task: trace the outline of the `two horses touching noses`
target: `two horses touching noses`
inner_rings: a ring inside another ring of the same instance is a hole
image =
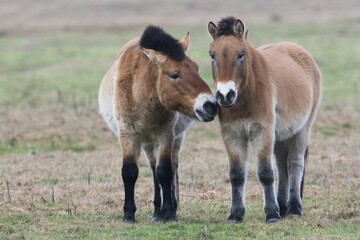
[[[189,45],[189,33],[179,41],[156,26],[147,27],[141,37],[135,38],[123,46],[115,61],[102,80],[99,92],[99,102],[100,112],[109,127],[119,139],[122,149],[122,177],[125,191],[124,212],[123,221],[128,222],[135,222],[135,210],[134,189],[139,170],[137,164],[141,148],[148,159],[153,173],[154,189],[154,210],[152,222],[177,220],[176,212],[179,198],[178,167],[179,153],[186,131],[194,120],[209,122],[219,115],[222,136],[229,157],[231,189],[232,196],[229,223],[242,222],[245,214],[245,200],[246,164],[249,143],[253,147],[257,161],[257,173],[263,189],[266,223],[274,223],[287,215],[301,215],[301,202],[304,171],[304,163],[308,153],[308,141],[312,124],[314,120],[320,96],[320,73],[314,59],[301,47],[292,43],[269,44],[254,50],[247,42],[247,31],[242,21],[229,16],[221,20],[217,25],[209,21],[208,30],[213,40],[210,45],[209,54],[211,58],[213,78],[217,88],[214,97],[209,87],[198,74],[198,66],[185,53]],[[277,197],[275,194],[273,156],[275,155],[279,178]]]

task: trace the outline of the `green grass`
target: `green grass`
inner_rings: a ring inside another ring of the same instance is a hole
[[[71,212],[61,215],[52,213],[50,209],[59,207],[48,205],[45,212],[38,211],[31,215],[13,215],[0,218],[0,239],[7,239],[123,239],[147,239],[151,240],[162,239],[300,239],[357,239],[360,235],[360,221],[345,217],[337,217],[333,219],[326,216],[330,214],[327,209],[322,213],[311,215],[312,209],[305,209],[309,213],[300,219],[296,218],[288,218],[278,224],[270,225],[263,223],[263,214],[259,212],[262,203],[258,201],[254,204],[248,204],[248,210],[244,224],[227,224],[225,220],[227,216],[228,207],[218,202],[212,201],[205,201],[187,206],[181,211],[179,222],[164,224],[149,224],[151,212],[140,210],[137,214],[138,224],[123,224],[120,215],[112,213],[97,213]],[[319,204],[319,202],[313,203],[316,199],[310,198],[305,206],[312,204]],[[337,214],[339,210],[333,210]]]

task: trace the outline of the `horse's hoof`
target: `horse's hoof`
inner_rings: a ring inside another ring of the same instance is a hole
[[[280,214],[281,218],[285,218],[287,215],[287,210],[284,210],[280,209]]]
[[[124,216],[123,221],[125,223],[134,224],[136,222],[135,219],[136,218],[125,218]]]
[[[301,217],[302,213],[301,208],[293,206],[294,207],[290,207],[287,213],[287,215],[291,215]]]
[[[134,213],[130,213],[124,212],[123,221],[123,222],[128,223],[135,223],[135,215]]]
[[[279,222],[281,220],[276,218],[272,218],[270,219],[269,219],[265,222],[268,224],[274,224]]]
[[[280,214],[281,218],[285,218],[287,214],[288,210],[287,211],[287,207],[284,207],[280,206]]]
[[[165,217],[162,219],[164,223],[169,223],[178,221],[177,217],[175,216],[171,216],[173,217]]]
[[[230,224],[237,224],[242,223],[243,220],[241,220],[229,219],[228,222]]]
[[[242,216],[238,216],[236,217],[232,215],[230,215],[230,217],[228,218],[228,222],[229,224],[233,224],[242,223],[243,222],[243,218]]]
[[[151,220],[152,225],[153,224],[163,221],[162,217],[158,216],[153,216]]]
[[[266,223],[269,224],[273,224],[279,222],[281,219],[280,215],[277,213],[276,213],[266,216]]]

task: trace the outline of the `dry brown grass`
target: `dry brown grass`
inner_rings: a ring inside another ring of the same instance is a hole
[[[83,152],[64,151],[46,152],[37,151],[21,154],[1,155],[1,164],[0,215],[18,214],[51,211],[58,214],[69,214],[69,212],[102,213],[121,215],[123,197],[123,188],[120,175],[121,161],[120,148],[115,137],[113,137],[94,108],[83,109],[78,113],[61,109],[43,109],[29,113],[13,112],[0,118],[2,122],[14,121],[18,127],[13,132],[3,135],[6,142],[13,138],[27,142],[35,141],[46,142],[69,135],[74,135],[74,144],[90,149]],[[304,213],[324,211],[323,207],[316,205],[323,201],[335,200],[328,204],[330,218],[347,217],[360,217],[360,172],[359,153],[360,145],[359,106],[340,106],[332,105],[322,107],[313,131],[309,161],[307,165],[304,206]],[[227,205],[230,200],[228,169],[227,158],[219,132],[218,121],[206,124],[197,122],[188,133],[182,152],[179,172],[180,176],[180,196],[182,208],[203,201],[218,201]],[[139,160],[140,174],[136,189],[136,199],[139,210],[147,212],[152,212],[152,180],[151,171],[144,157]],[[247,187],[247,203],[262,201],[261,189],[256,177],[254,161],[249,161],[249,179]],[[338,194],[349,194],[346,202],[337,203]],[[10,201],[5,183],[9,183],[11,202]],[[307,198],[313,199],[309,204]],[[52,188],[54,192],[54,204],[53,199]]]

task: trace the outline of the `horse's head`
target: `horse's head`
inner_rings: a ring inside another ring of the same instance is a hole
[[[158,66],[159,73],[156,84],[157,91],[160,101],[164,106],[173,110],[178,111],[192,117],[196,117],[198,120],[207,122],[213,120],[218,111],[218,104],[209,87],[199,75],[198,70],[198,65],[189,58],[185,53],[189,45],[189,33],[179,41],[175,39],[158,27],[149,26],[145,31],[140,41],[140,49],[152,62]]]
[[[210,58],[211,56],[213,78],[217,88],[215,96],[220,106],[225,107],[230,107],[234,105],[237,99],[238,93],[246,83],[245,75],[247,70],[248,54],[249,47],[246,41],[247,35],[247,31],[245,31],[245,27],[242,21],[231,17],[222,19],[216,26],[213,22],[209,22],[208,27],[209,33],[213,39],[210,45],[209,52]]]

